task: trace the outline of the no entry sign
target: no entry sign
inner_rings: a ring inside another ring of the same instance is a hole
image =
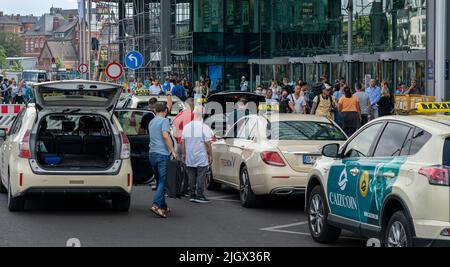
[[[86,74],[88,71],[89,70],[88,65],[84,64],[80,64],[78,67],[78,72],[81,74]]]
[[[115,80],[120,79],[123,73],[123,67],[120,63],[116,62],[113,62],[109,64],[108,65],[106,68],[106,74],[110,79]]]

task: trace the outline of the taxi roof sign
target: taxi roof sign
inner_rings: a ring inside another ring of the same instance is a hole
[[[420,113],[428,114],[437,113],[450,113],[450,102],[425,102],[421,103],[417,103],[417,112]]]

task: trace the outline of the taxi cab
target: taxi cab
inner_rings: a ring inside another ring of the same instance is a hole
[[[306,198],[306,210],[310,232],[313,239],[320,243],[330,243],[338,240],[342,229],[349,230],[365,237],[377,238],[387,247],[431,246],[450,246],[450,184],[449,180],[450,160],[450,117],[443,115],[416,115],[412,116],[391,116],[374,120],[354,134],[344,145],[332,144],[325,146],[322,151],[323,157],[318,160],[308,178]]]
[[[212,174],[207,179],[207,187],[211,190],[219,190],[223,183],[240,191],[240,199],[242,206],[249,208],[256,207],[260,204],[261,197],[268,195],[281,195],[304,194],[308,175],[320,153],[322,147],[327,144],[334,143],[343,143],[347,138],[341,129],[333,122],[325,118],[307,115],[287,114],[275,114],[271,115],[251,115],[244,117],[231,127],[225,136],[213,143],[213,155]]]

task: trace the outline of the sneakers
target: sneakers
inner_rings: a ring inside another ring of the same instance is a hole
[[[197,203],[201,203],[202,204],[211,202],[205,197],[203,195],[202,197],[198,197],[194,199],[196,200],[193,202]]]
[[[198,203],[202,204],[211,202],[207,199],[207,198],[203,196],[201,197],[191,196],[189,201],[194,203]]]

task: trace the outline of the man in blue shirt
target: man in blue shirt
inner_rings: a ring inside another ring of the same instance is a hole
[[[185,87],[181,84],[181,80],[178,80],[176,83],[176,84],[171,91],[171,94],[175,96],[176,96],[183,101],[185,101],[187,97],[187,95]]]
[[[163,94],[166,94],[168,90],[169,91],[171,90],[171,86],[169,77],[166,77],[165,83],[163,85]]]
[[[155,107],[156,117],[149,123],[150,147],[150,162],[156,179],[158,184],[151,209],[151,211],[162,218],[166,218],[169,211],[165,199],[165,193],[167,182],[167,173],[170,156],[177,159],[177,154],[174,148],[170,133],[170,121],[166,118],[168,109],[166,102],[158,102]]]
[[[381,97],[381,88],[377,86],[376,80],[375,79],[371,79],[370,81],[370,85],[367,89],[366,87],[366,92],[368,95],[370,100],[372,113],[370,118],[371,120],[375,119],[379,117],[378,112],[378,103]]]

